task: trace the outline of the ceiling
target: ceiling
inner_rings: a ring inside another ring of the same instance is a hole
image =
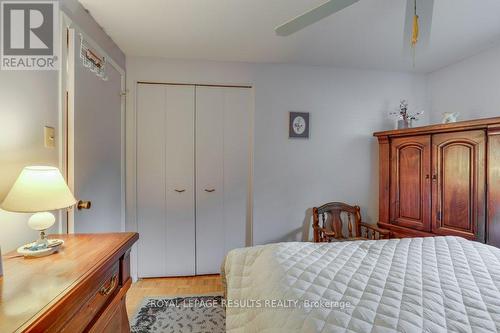
[[[128,56],[147,56],[177,59],[201,59],[205,60],[318,65],[405,71],[430,72],[480,52],[500,41],[500,0],[436,0],[429,45],[417,52],[415,66],[408,48],[403,47],[406,0],[362,0],[348,8],[288,37],[277,37],[273,28],[321,4],[326,0],[104,0],[79,0],[82,4]]]

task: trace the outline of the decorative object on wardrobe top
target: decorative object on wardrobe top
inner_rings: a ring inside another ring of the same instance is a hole
[[[458,118],[460,114],[459,112],[444,112],[442,115],[442,123],[445,124],[450,123],[454,123],[458,121]]]
[[[415,120],[419,120],[419,117],[424,114],[424,111],[421,111],[414,114],[409,114],[408,111],[408,103],[405,99],[400,101],[399,109],[397,112],[393,112],[389,113],[389,116],[394,117],[397,121],[396,125],[396,129],[410,128],[413,127],[413,121]]]
[[[83,62],[83,66],[89,69],[93,72],[104,81],[107,81],[108,78],[106,74],[106,58],[98,54],[98,52],[91,48],[87,42],[82,35],[80,35],[81,45],[80,56]]]

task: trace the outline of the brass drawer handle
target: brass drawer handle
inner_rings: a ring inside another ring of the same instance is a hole
[[[109,285],[107,286],[102,286],[99,292],[102,296],[107,296],[114,290],[117,285],[118,279],[117,275],[114,275],[111,279]]]

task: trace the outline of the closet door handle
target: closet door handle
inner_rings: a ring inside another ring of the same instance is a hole
[[[210,193],[214,192],[216,190],[214,189],[206,189],[203,191]]]
[[[185,192],[185,189],[180,189],[182,190],[176,189],[174,190],[178,193],[182,193]]]

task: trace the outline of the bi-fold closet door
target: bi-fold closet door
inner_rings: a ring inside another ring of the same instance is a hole
[[[218,273],[225,254],[232,249],[245,246],[246,240],[249,170],[251,90],[247,88],[209,87],[196,87],[196,270],[196,274],[209,274]]]
[[[138,269],[140,277],[182,276],[195,274],[195,172],[194,157],[195,151],[194,132],[195,110],[195,88],[191,86],[155,85],[138,84],[137,91],[137,207],[138,229],[140,235]]]
[[[140,233],[138,266],[140,277],[194,275],[219,273],[224,255],[231,249],[245,246],[247,237],[250,134],[251,112],[251,90],[247,88],[138,84],[137,97],[137,206],[138,228]]]

